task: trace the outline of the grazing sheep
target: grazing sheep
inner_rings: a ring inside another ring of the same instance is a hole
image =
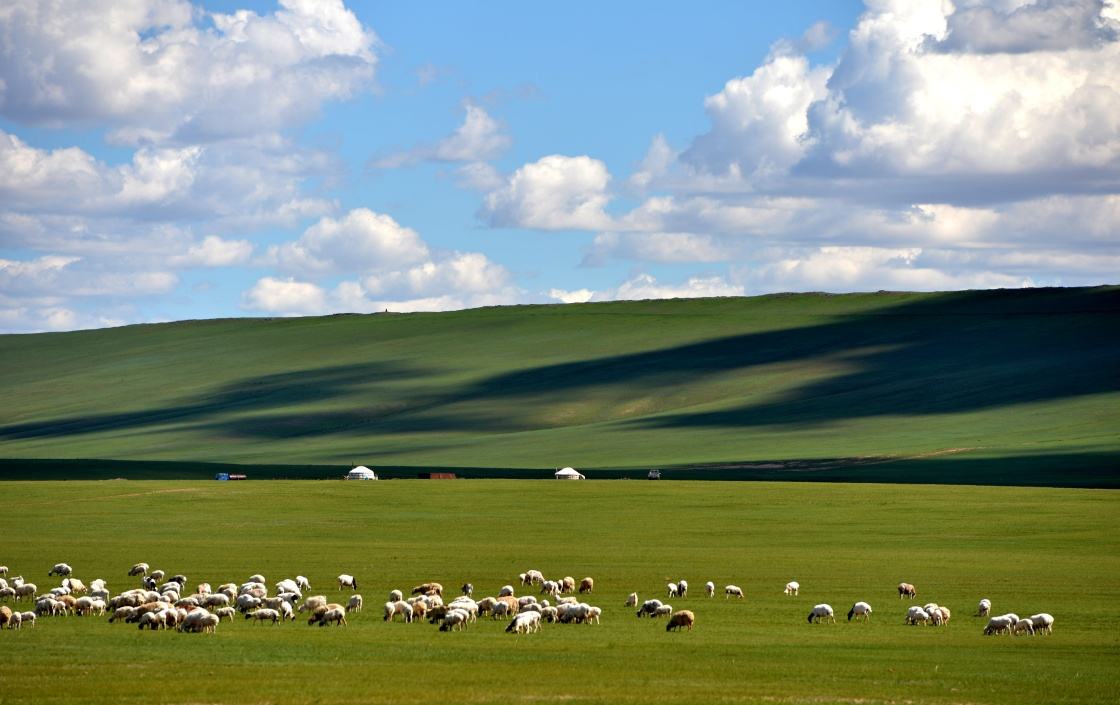
[[[516,593],[515,592],[513,586],[509,585],[504,585],[499,592],[499,597],[512,596]]]
[[[672,614],[667,624],[666,632],[675,630],[679,631],[683,628],[687,628],[688,632],[692,630],[695,621],[695,617],[693,612],[689,610],[681,610]]]
[[[393,589],[389,594],[388,600],[391,602],[395,602],[403,600],[403,592],[398,589]]]
[[[12,618],[13,612],[9,607],[5,606],[0,606],[0,628],[3,628],[4,625],[9,624]]]
[[[338,613],[344,616],[344,608],[340,605],[336,603],[329,603],[315,608],[308,621],[308,626],[318,623],[322,626],[328,613]],[[344,618],[341,624],[345,624]]]
[[[714,582],[709,581],[705,583],[705,592],[709,598],[713,598],[716,591],[716,587]]]
[[[529,570],[524,573],[523,584],[529,585],[534,584],[539,584],[545,581],[543,574],[538,570]]]
[[[899,600],[905,597],[907,597],[914,600],[917,592],[915,586],[909,583],[903,582],[898,585]]]
[[[685,579],[678,580],[678,595],[683,598],[687,596],[688,587],[688,583]]]
[[[744,595],[743,590],[739,586],[733,585],[727,585],[724,590],[725,594],[725,600],[729,597],[734,596],[739,599],[743,599]]]
[[[566,576],[559,581],[560,591],[561,594],[574,592],[576,588],[576,583],[574,577],[570,576]]]
[[[951,611],[948,607],[942,606],[937,606],[935,610],[939,616],[940,621],[935,620],[935,624],[942,625],[947,624],[951,617]]]
[[[798,596],[800,584],[796,581],[791,581],[786,584],[784,591],[784,595]]]
[[[16,601],[20,601],[25,597],[30,596],[33,601],[37,593],[37,586],[32,583],[25,583],[20,585],[19,585],[14,588]]]
[[[911,625],[924,624],[928,624],[931,619],[930,615],[922,607],[916,606],[911,606],[908,610],[905,620],[905,623]]]
[[[80,579],[74,578],[67,578],[63,580],[62,585],[67,588],[73,593],[80,594],[87,592],[89,590]]]
[[[469,619],[469,614],[463,610],[454,609],[447,612],[442,619],[439,627],[439,631],[447,631],[460,630],[464,629],[466,624]]]
[[[412,603],[413,613],[413,621],[420,621],[422,622],[425,617],[428,607],[427,603],[422,600]]]
[[[280,614],[277,609],[263,608],[245,615],[245,619],[252,619],[260,623],[271,620],[275,626],[280,620]]]
[[[240,595],[237,599],[235,605],[238,610],[243,613],[246,613],[258,608],[262,605],[262,599],[248,595]]]
[[[984,617],[989,615],[991,611],[991,602],[986,598],[980,600],[978,607],[978,611],[976,616]]]
[[[478,613],[478,606],[476,602],[466,596],[460,596],[447,605],[451,609],[458,609],[467,612],[469,616],[469,621],[476,621]]]
[[[116,621],[124,621],[128,622],[135,612],[136,608],[128,606],[117,607],[116,609],[108,621],[112,623]]]
[[[442,597],[443,587],[439,582],[428,582],[414,587],[411,594],[438,595]]]
[[[639,618],[645,616],[652,616],[662,604],[660,600],[652,599],[644,602],[635,614]]]
[[[356,583],[354,576],[347,574],[341,574],[337,577],[338,587],[340,591],[345,587],[349,587],[354,590],[358,590],[359,589]]]
[[[134,564],[129,570],[128,575],[129,577],[135,576],[146,575],[150,568],[149,564],[144,562]]]
[[[545,606],[540,611],[543,619],[551,623],[558,620],[559,611],[557,607]]]
[[[346,607],[346,612],[361,611],[363,607],[363,598],[361,594],[352,594]]]
[[[147,612],[141,615],[138,621],[138,629],[142,630],[146,627],[152,630],[156,630],[166,627],[166,616],[162,610]]]
[[[54,565],[48,573],[48,576],[57,575],[64,577],[70,576],[72,573],[72,569],[67,563],[59,563]]]
[[[150,572],[147,577],[151,579],[155,584],[163,580],[166,576],[166,572],[158,569]]]
[[[292,603],[286,600],[281,602],[277,610],[280,614],[281,620],[287,620],[294,621],[296,617]]]
[[[508,633],[513,633],[517,634],[537,632],[540,630],[541,613],[536,612],[524,612],[516,615],[510,622],[505,631]]]
[[[6,575],[10,572],[8,566],[0,566],[0,575]]]
[[[854,604],[847,614],[847,618],[849,622],[853,620],[853,618],[863,617],[863,621],[868,621],[872,612],[872,608],[867,602],[859,601]]]
[[[93,604],[93,600],[87,596],[83,596],[82,598],[77,598],[74,604],[74,613],[78,616],[85,616],[91,613]]]
[[[19,614],[23,625],[34,627],[37,622],[37,614],[32,611],[26,611]]]
[[[541,583],[541,587],[540,594],[548,594],[554,597],[558,597],[560,593],[560,584],[556,581],[548,580]]]
[[[469,583],[464,583],[461,587],[461,591],[462,595],[469,597],[473,595],[473,584]]]
[[[229,606],[231,602],[229,596],[223,593],[216,593],[214,594],[206,595],[201,602],[201,607],[211,608],[213,607],[220,608]]]
[[[212,586],[207,582],[199,583],[196,589],[196,593],[200,595],[209,595],[213,593]]]
[[[638,600],[638,595],[636,592],[632,592],[627,598],[626,602],[624,606],[628,607],[632,607],[637,606]]]
[[[22,623],[22,613],[17,611],[13,611],[9,619],[8,625],[10,630],[21,629]]]
[[[822,623],[826,621],[835,623],[834,613],[833,609],[830,605],[822,603],[814,606],[808,616],[808,624],[818,623]]]
[[[671,582],[666,585],[668,597],[676,597],[678,594],[678,584]]]
[[[300,592],[300,587],[294,580],[286,578],[275,584],[276,592],[279,593],[283,593],[287,592],[296,593]]]
[[[1019,635],[1025,633],[1034,636],[1034,626],[1032,620],[1028,619],[1022,619],[1015,623],[1012,628],[1012,633],[1015,635]]]
[[[517,602],[518,608],[524,608],[529,605],[538,603],[537,597],[530,595],[516,598]],[[546,600],[542,603],[546,606],[550,603]],[[499,596],[499,600],[504,599]],[[570,598],[574,600],[576,598]]]
[[[662,604],[656,608],[654,612],[650,615],[652,619],[653,618],[664,617],[669,617],[673,613],[673,609],[672,605],[666,604]]]
[[[406,623],[412,623],[414,615],[413,605],[403,601],[397,601],[392,603],[386,603],[384,607],[384,621],[392,621],[394,617],[399,613],[402,617],[402,621]]]
[[[260,574],[254,574],[248,578],[247,582],[263,584],[267,582],[264,576]]]
[[[222,607],[214,613],[219,619],[227,619],[232,622],[236,613],[235,609],[231,607]]]
[[[521,603],[520,599],[510,596],[499,596],[495,601],[492,611],[495,615],[506,616],[512,616],[518,614],[521,609]],[[504,609],[501,605],[505,605]]]
[[[1044,632],[1047,634],[1051,634],[1054,621],[1053,616],[1047,613],[1040,613],[1028,617],[1032,624],[1035,633]]]
[[[593,592],[594,586],[594,582],[593,578],[589,577],[584,577],[580,582],[578,590],[580,594],[588,593],[589,594]]]
[[[297,585],[301,591],[310,591],[312,588],[307,577],[301,575],[297,575],[295,579]]]

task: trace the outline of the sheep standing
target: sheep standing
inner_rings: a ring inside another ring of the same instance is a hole
[[[921,607],[917,606],[911,606],[908,610],[905,619],[905,623],[910,625],[927,624],[930,622],[931,618],[928,612]]]
[[[508,633],[513,633],[517,634],[539,632],[540,628],[541,615],[539,612],[527,611],[516,615],[510,622],[505,631]]]
[[[337,578],[339,592],[345,587],[348,587],[354,590],[358,590],[355,577],[349,574],[340,574]]]
[[[578,590],[580,594],[588,593],[589,594],[593,592],[594,586],[594,582],[593,578],[589,577],[584,577],[580,582]]]
[[[791,596],[798,596],[800,584],[796,581],[791,581],[786,584],[783,594]]]
[[[34,627],[37,622],[37,614],[32,611],[25,611],[20,614],[22,625]]]
[[[868,603],[861,601],[855,603],[849,611],[847,617],[849,622],[856,618],[863,617],[863,621],[868,621],[872,612],[872,608]]]
[[[626,602],[624,606],[627,607],[633,607],[637,606],[638,602],[638,595],[636,592],[632,592],[627,598]]]
[[[361,594],[352,594],[346,607],[346,612],[361,611],[363,607],[363,598]]]
[[[1029,619],[1022,619],[1015,623],[1012,628],[1012,633],[1015,635],[1025,634],[1034,635],[1033,622]]]
[[[713,598],[716,591],[716,587],[714,582],[710,581],[705,583],[705,589],[706,593],[709,598]]]
[[[301,575],[297,575],[295,579],[297,585],[301,591],[310,591],[312,588],[309,581],[306,577]]]
[[[909,583],[901,582],[898,586],[899,599],[906,597],[913,599],[915,598],[917,592],[915,586]]]
[[[133,576],[147,575],[150,568],[149,564],[142,562],[133,565],[128,572],[128,576],[132,577]]]
[[[808,624],[818,623],[822,623],[826,621],[835,623],[834,611],[830,605],[822,603],[814,606],[808,616]]]
[[[978,607],[978,612],[976,616],[984,617],[989,615],[991,611],[991,602],[986,598],[980,600]]]
[[[679,631],[683,628],[687,628],[688,632],[692,630],[695,621],[695,617],[693,612],[689,610],[681,610],[672,614],[667,624],[666,632],[675,630]]]
[[[461,594],[469,597],[473,595],[474,588],[473,584],[469,583],[464,583],[461,587]]]
[[[645,616],[652,616],[662,604],[660,600],[652,599],[644,602],[635,614],[639,618]]]
[[[1043,632],[1047,634],[1052,634],[1052,628],[1054,621],[1053,616],[1047,613],[1039,613],[1028,618],[1033,624],[1034,633],[1038,633]]]
[[[257,621],[257,623],[262,623],[270,620],[275,625],[279,623],[280,619],[280,615],[277,610],[266,608],[264,608],[245,615],[245,619],[252,619]]]
[[[738,586],[734,585],[727,585],[724,590],[725,594],[725,599],[734,596],[740,599],[744,599],[744,594],[742,588]]]
[[[674,597],[678,596],[678,583],[671,582],[666,584],[667,594],[668,597]]]
[[[48,573],[48,576],[57,575],[64,577],[69,577],[72,573],[72,567],[65,563],[56,563]]]
[[[686,580],[682,579],[677,582],[677,593],[679,597],[684,598],[687,596],[688,584]]]
[[[1002,616],[991,617],[987,625],[984,630],[984,635],[992,635],[1004,632],[1010,633],[1011,629],[1017,620],[1013,621],[1011,615],[1000,615]]]

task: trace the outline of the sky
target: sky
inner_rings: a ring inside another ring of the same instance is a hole
[[[344,2],[340,0],[5,0],[0,6],[0,333],[58,331],[199,318],[454,310],[476,306],[756,294],[789,291],[949,290],[1118,283],[1120,268],[1120,8],[1103,0],[886,0],[778,3],[706,2]]]

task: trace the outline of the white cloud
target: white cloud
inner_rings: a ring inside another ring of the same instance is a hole
[[[209,14],[183,0],[139,0],[125,4],[114,0],[61,0],[47,4],[31,0],[12,0],[0,13],[0,105],[0,114],[22,122],[50,125],[97,120],[116,127],[115,138],[133,144],[169,138],[193,143],[280,129],[313,117],[325,101],[349,97],[373,80],[377,35],[362,26],[340,0],[280,0],[281,10],[263,16],[247,10]]]
[[[482,214],[495,227],[522,227],[549,230],[578,229],[607,229],[610,225],[610,219],[603,210],[610,197],[607,192],[610,175],[604,163],[586,156],[551,155],[522,166],[511,175],[503,186],[492,191],[486,196]]]
[[[947,34],[944,39],[926,43],[932,50],[971,53],[1021,53],[1097,46],[1117,39],[1118,27],[1116,20],[1108,17],[1105,12],[1109,5],[1102,0],[1021,0],[994,7],[972,0],[958,0],[956,9],[948,18]]]
[[[264,277],[256,282],[243,296],[242,304],[245,308],[288,316],[321,314],[328,311],[326,292],[318,286],[312,283],[271,277]]]
[[[199,243],[188,248],[185,254],[172,257],[169,261],[173,266],[190,267],[219,267],[247,263],[252,254],[253,246],[248,240],[225,240],[217,236],[210,235],[206,237]]]
[[[547,295],[550,299],[564,303],[580,303],[590,301],[629,300],[739,296],[745,295],[745,290],[741,285],[730,283],[722,276],[693,276],[678,284],[661,283],[652,275],[645,273],[639,273],[621,283],[618,287],[597,291],[585,289],[576,290],[550,289]]]
[[[504,183],[504,179],[497,169],[487,162],[472,162],[463,165],[455,171],[458,183],[461,187],[473,190],[486,192],[496,190]]]
[[[563,303],[585,303],[591,301],[596,292],[590,289],[566,290],[555,288],[549,290],[548,297],[553,300]]]
[[[712,262],[725,261],[733,255],[731,249],[711,235],[704,234],[660,232],[625,233],[610,232],[598,234],[582,264],[589,266],[599,266],[614,258],[663,263]]]
[[[494,263],[481,253],[455,253],[439,261],[431,260],[405,270],[370,275],[363,280],[364,289],[371,294],[382,295],[400,295],[419,296],[433,293],[452,292],[459,294],[480,294],[509,287],[513,278],[505,268]]]
[[[429,249],[416,231],[399,225],[392,217],[363,208],[357,208],[338,219],[325,217],[307,229],[298,240],[270,248],[269,257],[282,269],[296,273],[315,274],[363,271],[373,269],[389,269],[424,261],[429,257]]]
[[[468,102],[465,106],[465,121],[450,135],[433,145],[421,145],[404,152],[397,152],[372,160],[374,168],[395,168],[423,161],[450,162],[482,162],[498,157],[510,147],[511,140],[502,130],[501,125],[481,107]]]

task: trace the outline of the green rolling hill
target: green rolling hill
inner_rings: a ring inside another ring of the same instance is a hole
[[[1120,486],[1120,287],[938,293],[801,294],[760,297],[504,307],[435,314],[343,315],[311,318],[190,321],[68,333],[0,336],[0,477],[113,476],[161,468],[171,475],[202,476],[213,469],[198,462],[270,466],[269,474],[296,476],[336,475],[338,467],[357,462],[415,475],[415,468],[457,468],[461,474],[509,474],[570,464],[612,475],[637,475],[649,467],[667,468],[667,477],[729,477]],[[134,460],[141,464],[77,462],[73,459]]]

